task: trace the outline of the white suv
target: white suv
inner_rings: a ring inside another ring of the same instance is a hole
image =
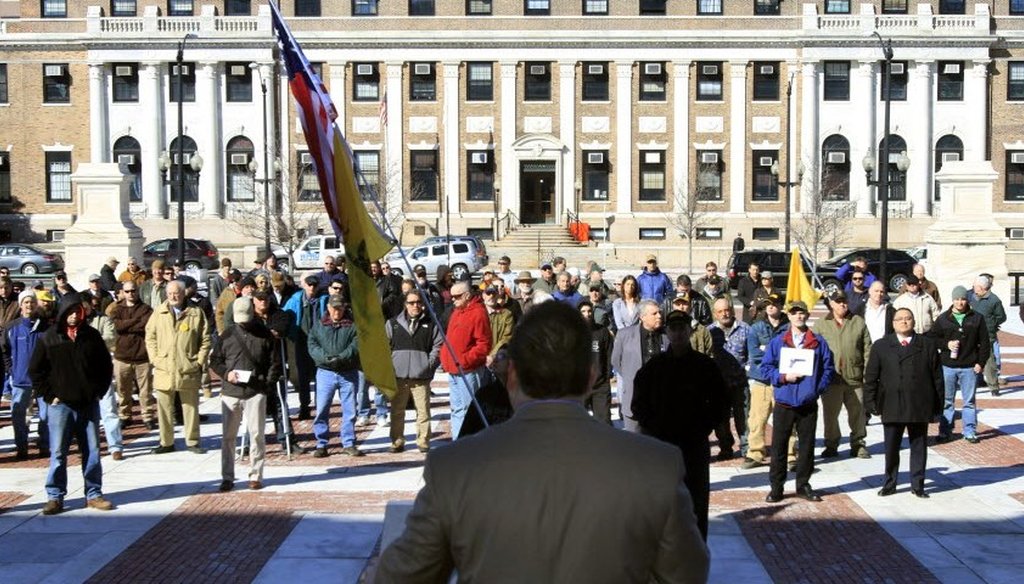
[[[487,263],[487,256],[476,245],[472,240],[453,238],[449,244],[442,242],[422,244],[406,250],[410,265],[422,264],[427,269],[428,277],[433,278],[438,267],[445,264],[449,265],[456,280],[466,273],[472,274],[483,268]],[[407,268],[399,252],[395,251],[388,254],[384,259],[390,264],[392,272],[401,275],[405,273]]]

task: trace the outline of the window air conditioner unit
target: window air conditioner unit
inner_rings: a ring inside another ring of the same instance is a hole
[[[587,152],[587,160],[588,164],[604,164],[604,152]]]
[[[719,67],[716,65],[702,65],[702,74],[708,76],[715,76],[719,74]]]
[[[544,75],[546,72],[546,66],[542,65],[532,65],[528,68],[531,75]]]
[[[300,163],[304,165],[308,165],[313,164],[313,158],[311,154],[307,152],[300,153]]]
[[[659,63],[646,63],[644,66],[644,73],[647,75],[662,75],[662,65]]]
[[[115,76],[120,77],[131,77],[133,73],[133,67],[129,66],[115,66]]]
[[[1024,228],[1011,228],[1008,230],[1009,238],[1012,239],[1024,239]]]
[[[65,69],[63,65],[46,65],[44,68],[44,77],[60,77],[64,75]]]
[[[186,165],[190,163],[191,155],[190,153],[183,154],[183,163],[179,158],[179,156],[176,152],[173,156],[173,164],[178,165],[184,164]]]
[[[904,63],[897,63],[895,62],[891,64],[891,75],[901,75],[905,73],[905,67]]]
[[[248,164],[249,160],[249,155],[245,153],[234,153],[230,155],[230,164],[237,166],[244,166]]]
[[[1016,164],[1024,164],[1024,152],[1011,153],[1011,163]]]
[[[702,152],[700,158],[701,164],[717,164],[719,161],[719,156],[717,152]]]
[[[488,160],[488,154],[485,152],[472,152],[471,155],[471,164],[486,164]]]
[[[181,75],[186,76],[190,75],[190,65],[181,65]],[[174,75],[178,75],[179,71],[179,66],[175,65],[171,67],[171,73]]]
[[[661,153],[656,151],[649,151],[644,154],[644,163],[656,164],[661,162]]]
[[[832,164],[844,164],[846,161],[846,152],[829,152],[827,155],[827,163]]]
[[[774,161],[772,157],[768,156],[760,156],[759,159],[759,166],[766,167],[771,167]]]
[[[761,75],[774,75],[775,70],[773,65],[762,65],[759,70]]]
[[[943,74],[950,75],[957,75],[961,73],[961,65],[958,63],[948,63],[943,65]]]
[[[229,72],[231,76],[240,77],[246,76],[248,69],[245,65],[231,65]]]
[[[414,75],[431,75],[431,64],[414,64]]]
[[[595,65],[588,65],[587,73],[591,75],[604,75],[604,65],[597,64]]]
[[[131,154],[123,154],[117,156],[117,163],[122,166],[132,166],[135,162],[135,156]]]
[[[367,64],[360,64],[362,65],[357,65],[356,70],[357,75],[364,76],[369,76],[373,75],[373,65]]]
[[[941,159],[943,163],[948,162],[955,162],[960,160],[960,155],[956,152],[947,152],[943,153]]]

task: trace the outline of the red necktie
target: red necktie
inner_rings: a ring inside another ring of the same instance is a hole
[[[901,340],[901,345],[905,347],[909,345],[909,341],[905,339],[902,342]]]

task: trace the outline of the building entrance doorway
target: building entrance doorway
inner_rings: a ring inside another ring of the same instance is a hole
[[[556,219],[554,212],[554,206],[556,175],[556,165],[554,161],[526,161],[520,163],[520,220],[526,224],[533,224],[554,223]]]

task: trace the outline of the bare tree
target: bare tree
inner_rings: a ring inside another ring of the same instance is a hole
[[[389,229],[393,232],[396,240],[401,242],[406,218],[403,203],[403,187],[397,165],[388,165],[381,173],[376,176],[377,182],[373,183],[373,177],[362,174],[358,175],[363,198],[366,203],[369,215],[381,230],[390,237]]]
[[[717,200],[720,196],[720,182],[716,183],[708,180],[701,180],[701,176],[705,174],[718,176],[718,172],[712,172],[711,165],[700,164],[695,188],[681,182],[675,184],[673,190],[673,211],[667,215],[667,220],[688,243],[688,273],[693,273],[693,253],[694,241],[697,237],[699,230],[709,222],[709,212],[706,206],[706,201]]]
[[[800,211],[794,218],[792,226],[794,239],[811,262],[812,280],[817,278],[817,268],[820,258],[823,254],[829,257],[835,254],[835,249],[844,243],[848,237],[852,224],[851,220],[855,213],[855,203],[849,201],[849,170],[847,165],[826,164],[822,173],[818,164],[814,164],[804,176],[802,187],[802,203]]]

